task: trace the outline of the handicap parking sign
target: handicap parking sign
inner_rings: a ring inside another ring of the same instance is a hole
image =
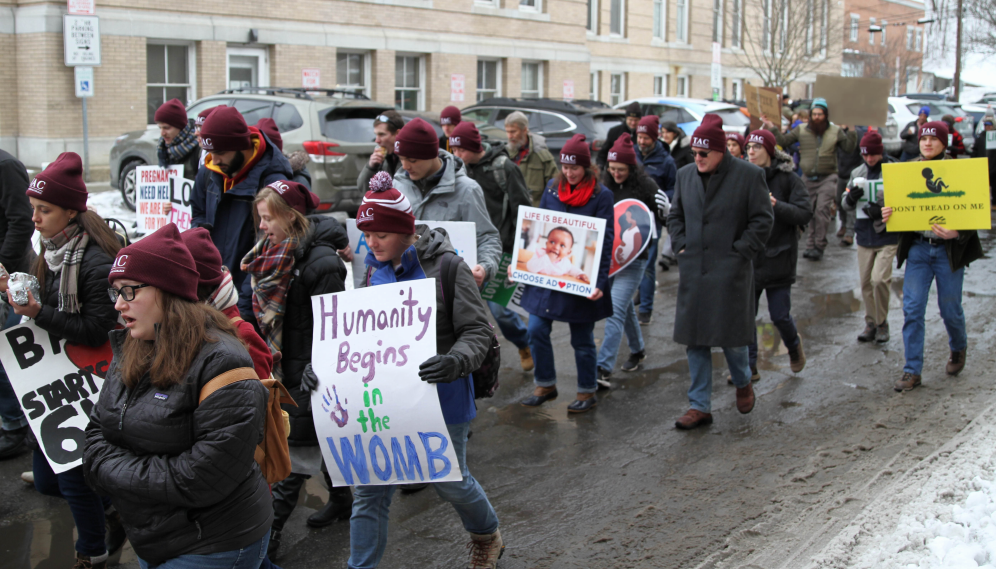
[[[77,97],[92,97],[94,93],[93,67],[85,66],[76,66],[74,69],[75,76],[76,94]]]

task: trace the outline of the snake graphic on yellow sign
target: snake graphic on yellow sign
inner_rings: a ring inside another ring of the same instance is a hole
[[[932,225],[940,225],[947,229],[962,230],[991,229],[990,200],[987,158],[882,164],[884,201],[887,207],[893,208],[893,213],[887,224],[887,231],[892,232],[930,230]]]

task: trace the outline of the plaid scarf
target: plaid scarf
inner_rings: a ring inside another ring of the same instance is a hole
[[[78,290],[79,269],[82,263],[84,253],[89,241],[89,236],[78,223],[73,222],[51,239],[42,239],[42,244],[46,247],[45,260],[50,270],[60,274],[59,299],[59,311],[70,313],[78,313],[80,309],[80,302]]]
[[[191,151],[199,145],[194,131],[194,126],[192,122],[188,122],[187,126],[182,129],[172,142],[167,145],[164,139],[160,138],[159,147],[161,149],[165,147],[172,164],[180,164]]]
[[[286,308],[286,295],[291,285],[295,260],[294,253],[299,244],[299,238],[289,237],[277,245],[271,245],[266,237],[258,242],[242,261],[245,271],[251,275],[253,294],[253,310],[259,324],[262,335],[274,355],[282,350],[282,337],[283,319]],[[282,369],[275,361],[274,374],[278,379],[282,379]]]

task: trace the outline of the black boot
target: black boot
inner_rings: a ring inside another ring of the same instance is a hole
[[[105,511],[105,546],[109,555],[113,555],[119,551],[127,540],[127,536],[123,527],[120,515],[113,506]]]
[[[281,530],[271,528],[267,551],[267,556],[272,564],[276,560],[276,554],[281,542]]]
[[[11,458],[21,454],[28,450],[27,439],[30,427],[26,426],[18,429],[8,430],[3,430],[0,436],[0,460]]]
[[[308,517],[307,521],[307,525],[314,528],[318,528],[327,526],[338,520],[348,520],[351,515],[351,510],[353,502],[353,497],[349,488],[331,488],[329,494],[329,500],[322,509]]]
[[[877,328],[874,324],[866,323],[866,327],[864,331],[857,337],[858,341],[864,343],[874,341],[876,338],[877,332]]]

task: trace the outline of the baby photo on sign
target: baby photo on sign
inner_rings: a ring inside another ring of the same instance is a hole
[[[518,238],[514,255],[515,263],[511,280],[527,284],[585,296],[592,294],[594,281],[598,273],[605,220],[535,208],[520,207],[517,231]]]

